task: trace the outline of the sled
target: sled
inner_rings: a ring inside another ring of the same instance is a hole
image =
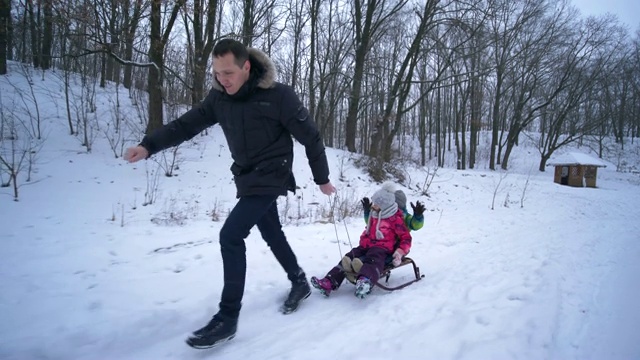
[[[409,257],[404,257],[402,261],[398,266],[394,266],[390,263],[384,267],[379,279],[374,285],[388,291],[393,291],[401,289],[406,287],[424,278],[424,275],[421,275],[419,268],[415,262]],[[388,286],[389,279],[391,275],[391,271],[410,264],[412,265],[415,278],[397,286],[392,287]],[[346,279],[353,284],[355,284],[355,279],[357,278],[357,274],[352,272],[346,272]],[[384,284],[380,283],[383,278],[385,279]]]

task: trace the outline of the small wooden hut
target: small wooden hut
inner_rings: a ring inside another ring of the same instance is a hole
[[[554,182],[563,185],[567,185],[575,187],[596,187],[597,167],[606,167],[606,164],[601,160],[582,153],[571,152],[562,155],[555,159],[547,163],[547,166],[555,166]]]

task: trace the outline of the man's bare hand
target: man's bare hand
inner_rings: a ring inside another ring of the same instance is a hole
[[[148,150],[142,146],[134,146],[136,147],[131,147],[127,149],[124,155],[124,160],[129,161],[127,162],[133,163],[143,159],[147,158],[149,154]]]
[[[330,195],[337,191],[330,181],[329,182],[325,184],[319,185],[319,187],[322,193],[326,195]]]

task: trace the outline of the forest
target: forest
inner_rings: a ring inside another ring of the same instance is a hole
[[[606,149],[604,138],[613,138],[623,152],[626,141],[636,141],[640,134],[640,29],[630,29],[612,15],[584,17],[570,1],[541,0],[352,0],[194,0],[149,1],[135,0],[0,0],[0,74],[8,74],[12,62],[20,64],[26,76],[37,77],[40,72],[54,71],[68,83],[80,76],[82,87],[81,106],[74,106],[68,86],[64,86],[69,135],[79,137],[89,152],[95,118],[87,115],[96,112],[96,88],[111,84],[126,90],[137,113],[108,120],[111,130],[134,134],[122,137],[116,149],[171,120],[203,99],[211,85],[211,49],[220,38],[233,37],[268,54],[277,66],[279,81],[293,87],[303,100],[321,130],[327,146],[367,156],[370,175],[375,179],[384,177],[394,163],[410,160],[422,165],[432,162],[438,167],[508,169],[511,152],[522,141],[535,141],[540,156],[539,170],[544,172],[546,162],[558,148],[576,142],[587,144],[601,155]],[[41,139],[39,114],[32,110],[30,126],[17,127],[3,110],[0,138],[5,149],[13,146],[18,133],[31,138],[33,147]],[[478,152],[480,134],[487,134],[489,153]]]

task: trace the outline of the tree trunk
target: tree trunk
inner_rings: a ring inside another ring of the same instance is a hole
[[[297,0],[290,2],[290,17],[293,16],[293,23],[292,27],[293,35],[293,49],[292,58],[293,62],[292,66],[290,86],[295,89],[298,85],[300,76],[301,58],[302,49],[306,46],[304,37],[304,33],[308,18],[309,15],[305,12],[304,3],[305,2]]]
[[[346,124],[345,145],[348,151],[352,152],[356,152],[356,138],[358,113],[362,88],[362,83],[364,75],[366,56],[370,49],[370,43],[372,35],[372,25],[375,9],[376,11],[376,1],[369,0],[366,9],[366,13],[363,20],[362,9],[363,5],[361,0],[355,0],[354,8],[355,14],[354,18],[356,30],[355,36],[356,38],[356,46],[353,78],[351,92],[349,96],[349,103]]]
[[[124,30],[125,43],[124,56],[124,60],[129,61],[133,60],[133,45],[135,38],[135,34],[139,23],[142,6],[143,1],[136,0],[134,5],[133,14],[129,15],[130,9],[130,1],[125,1],[124,12],[125,21]],[[132,81],[133,65],[128,64],[124,66],[123,85],[126,89],[131,89]]]
[[[7,74],[8,46],[9,46],[8,38],[9,34],[10,19],[11,13],[11,0],[0,0],[0,75]]]
[[[162,17],[162,0],[153,0],[151,4],[150,25],[150,38],[149,59],[155,66],[149,66],[148,83],[148,90],[149,96],[148,107],[149,121],[147,125],[146,133],[148,134],[164,125],[163,117],[163,95],[162,91],[164,74],[164,49],[169,37],[180,9],[183,5],[185,0],[179,0],[175,2],[171,13],[166,21],[166,26],[163,34],[161,29]]]
[[[214,46],[214,35],[216,27],[216,13],[218,4],[218,0],[208,0],[206,11],[206,21],[203,28],[202,19],[202,5],[201,0],[196,0],[194,4],[194,19],[193,23],[194,53],[193,84],[192,95],[192,104],[196,105],[204,98],[206,93],[205,84],[207,66],[209,58]]]
[[[491,144],[490,155],[490,164],[489,168],[492,170],[496,170],[496,154],[499,138],[500,110],[500,106],[502,95],[502,85],[503,81],[502,70],[498,68],[496,76],[496,83],[494,103],[493,107],[492,130]]]
[[[52,65],[51,62],[51,54],[53,39],[53,21],[52,4],[52,0],[43,0],[44,7],[43,11],[44,15],[43,23],[44,21],[44,27],[42,37],[42,48],[41,52],[42,56],[41,60],[42,60],[41,66],[43,70],[50,69]]]
[[[318,120],[315,115],[316,109],[315,79],[316,50],[317,42],[317,25],[319,13],[320,0],[311,0],[310,9],[310,46],[309,67],[308,82],[309,104],[309,111],[316,121]]]
[[[27,12],[29,16],[29,27],[31,39],[32,61],[34,68],[40,68],[40,53],[38,43],[39,33],[38,28],[39,28],[33,7],[33,0],[26,0]]]
[[[242,35],[242,43],[248,47],[252,46],[253,39],[254,35],[254,30],[255,25],[254,20],[254,14],[255,0],[244,0],[243,16]]]
[[[20,47],[19,45],[18,60],[21,62],[25,63],[30,60],[27,60],[28,56],[27,51],[28,47],[27,40],[27,31],[22,30],[21,32]],[[25,10],[22,16],[22,29],[28,29],[28,11]]]
[[[152,0],[151,6],[150,23],[150,37],[149,60],[156,66],[150,66],[148,72],[148,91],[149,97],[148,106],[149,120],[146,131],[147,134],[163,126],[163,100],[162,96],[163,68],[164,58],[163,60],[164,45],[161,35],[161,14],[162,0]]]
[[[471,92],[470,99],[471,103],[470,116],[470,128],[469,151],[469,160],[468,164],[469,169],[474,169],[476,161],[478,138],[481,125],[481,105],[482,101],[481,96],[481,82],[478,74],[479,60],[479,55],[473,54],[471,61],[471,74],[470,84]]]
[[[628,92],[628,79],[622,79],[622,93],[620,99],[620,104],[619,108],[618,117],[619,127],[618,125],[619,132],[617,135],[622,150],[624,151],[624,134],[626,111],[626,100]]]
[[[397,72],[393,79],[393,83],[387,97],[383,119],[390,119],[394,105],[397,101],[397,108],[393,127],[389,133],[384,137],[384,161],[391,161],[391,151],[393,142],[401,128],[403,117],[407,111],[405,107],[408,100],[411,88],[411,81],[414,77],[414,73],[421,53],[423,40],[426,35],[428,30],[433,23],[433,19],[435,14],[437,1],[431,0],[427,0],[421,13],[416,12],[420,21],[410,46],[400,68]]]
[[[99,85],[101,89],[106,87],[106,64],[108,60],[107,58],[110,57],[105,54],[102,54],[99,56],[100,60],[100,81]]]
[[[108,27],[109,31],[108,38],[105,34],[105,41],[110,52],[120,56],[119,45],[119,38],[118,36],[119,30],[116,25],[118,12],[117,6],[117,2],[112,0],[110,6],[109,22]],[[105,56],[105,68],[104,72],[106,81],[115,81],[118,76],[120,75],[115,73],[116,67],[116,62],[112,56]]]
[[[539,170],[540,172],[544,172],[545,171],[546,163],[547,162],[549,157],[547,156],[542,156],[539,165]]]
[[[1,1],[8,1],[9,3],[9,12],[7,16],[7,39],[6,37],[7,43],[7,49],[6,47],[7,55],[7,60],[14,60],[14,53],[13,49],[14,45],[14,40],[13,35],[14,37],[13,28],[13,19],[10,12],[11,12],[11,0],[0,0]]]
[[[444,138],[442,135],[442,126],[443,118],[442,120],[441,88],[439,87],[436,91],[436,100],[435,115],[434,119],[435,123],[435,127],[436,127],[434,136],[436,140],[435,149],[437,160],[438,166],[441,166],[442,161],[440,155],[441,154],[442,140]]]
[[[425,167],[426,163],[426,147],[427,127],[426,122],[428,110],[428,97],[426,96],[420,100],[419,110],[418,131],[418,135],[421,152],[421,160],[420,164]],[[420,85],[421,93],[425,93],[427,85],[425,81],[421,81],[426,78],[426,71],[420,75],[421,84]]]

